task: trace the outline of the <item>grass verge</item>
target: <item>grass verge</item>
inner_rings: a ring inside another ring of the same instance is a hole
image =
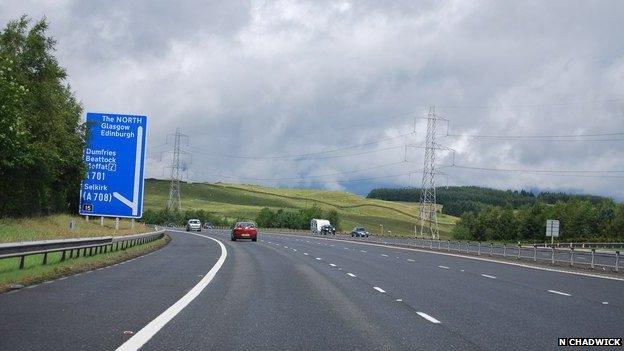
[[[62,262],[60,261],[61,253],[48,254],[48,261],[46,265],[41,265],[43,255],[38,255],[28,256],[25,260],[24,269],[19,270],[19,258],[4,259],[0,261],[0,293],[10,290],[10,284],[18,284],[26,286],[31,285],[58,278],[107,266],[143,255],[161,248],[167,244],[171,239],[167,234],[163,238],[152,242],[122,250],[100,254],[93,256],[68,259]]]
[[[55,215],[31,218],[12,219],[8,218],[0,218],[0,243],[19,242],[23,241],[44,240],[106,236],[117,236],[149,232],[150,228],[139,222],[135,222],[134,228],[131,228],[131,221],[127,219],[121,219],[119,229],[115,229],[115,222],[114,218],[105,218],[102,226],[99,217],[95,218],[91,217],[88,223],[84,217],[64,214]],[[69,225],[72,220],[75,225],[74,229],[70,229]]]

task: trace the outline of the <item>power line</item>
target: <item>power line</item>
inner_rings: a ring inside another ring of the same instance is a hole
[[[365,178],[347,179],[340,180],[330,179],[325,180],[330,180],[339,183],[348,183],[364,181],[392,178],[400,177],[404,176],[408,176],[412,173],[414,173],[414,171],[411,172],[381,176],[369,177]],[[301,179],[303,180],[298,180],[290,183],[298,184],[310,183],[310,179]],[[282,181],[277,179],[266,179],[265,181]],[[314,179],[314,181],[320,181],[324,179]],[[202,182],[204,181],[192,180],[194,182]],[[242,177],[237,179],[243,179]]]
[[[559,107],[563,107],[585,105],[591,105],[613,103],[620,102],[624,101],[624,98],[614,98],[610,99],[593,100],[581,101],[573,101],[556,103],[544,104],[527,104],[505,105],[454,105],[437,105],[438,108],[447,109],[472,109],[501,110],[521,108],[538,108]]]
[[[264,181],[278,181],[297,180],[301,180],[303,181],[313,179],[318,179],[323,180],[322,178],[330,177],[338,175],[348,174],[361,172],[371,170],[394,166],[408,163],[405,161],[401,161],[397,162],[394,162],[353,170],[338,172],[328,174],[307,176],[293,176],[289,177],[269,178],[264,178],[248,177],[232,175],[225,175],[221,174],[211,175],[213,177],[217,177],[226,178],[247,180]]]
[[[327,154],[330,153],[364,147],[402,138],[415,134],[414,132],[410,132],[391,137],[385,138],[369,142],[321,151],[299,154],[271,156],[245,155],[219,154],[202,150],[194,147],[192,147],[195,152],[214,157],[225,158],[242,159],[265,160],[294,159],[310,159],[314,156]]]
[[[457,168],[478,170],[489,171],[517,172],[524,173],[624,173],[624,170],[545,170],[523,169],[517,169],[495,168],[480,167],[474,166],[469,166],[459,165],[455,164],[453,167]]]

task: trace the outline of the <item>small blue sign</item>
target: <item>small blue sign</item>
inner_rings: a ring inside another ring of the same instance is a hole
[[[147,116],[94,113],[87,113],[87,123],[90,129],[90,135],[84,150],[83,159],[88,168],[87,174],[81,184],[80,199],[80,215],[137,218],[142,218],[144,178],[144,165],[146,145],[147,123]]]

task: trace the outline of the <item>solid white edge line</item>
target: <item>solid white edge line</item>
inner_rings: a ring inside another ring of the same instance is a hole
[[[601,275],[589,273],[563,270],[554,268],[544,267],[512,262],[467,255],[436,251],[413,248],[394,246],[363,242],[359,242],[341,239],[319,238],[321,240],[329,240],[347,242],[351,244],[364,245],[382,247],[388,249],[394,249],[412,251],[431,254],[441,255],[474,260],[495,263],[531,269],[566,274],[595,278],[620,281],[624,281],[624,278]],[[292,236],[299,236],[295,234],[275,234],[273,235]]]
[[[348,273],[346,274],[352,277],[356,277],[357,276],[351,273]]]
[[[450,267],[441,265],[436,266],[439,268],[446,269],[450,269]]]
[[[435,324],[437,324],[441,323],[440,321],[433,317],[423,312],[417,312],[418,315],[427,320]]]
[[[204,235],[193,233],[185,233],[206,238],[214,241],[218,243],[221,249],[221,255],[217,262],[203,278],[185,295],[157,317],[117,348],[118,351],[133,350],[137,350],[147,343],[152,337],[201,293],[208,285],[216,275],[221,268],[227,257],[227,250],[223,244],[218,240]]]
[[[571,296],[571,294],[563,292],[552,290],[548,290],[548,292],[555,294],[561,295],[564,296]]]
[[[375,286],[373,288],[379,292],[381,293],[385,293],[386,291],[379,287]]]

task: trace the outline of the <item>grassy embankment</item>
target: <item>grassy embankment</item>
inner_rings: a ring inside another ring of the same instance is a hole
[[[253,185],[192,183],[182,183],[181,188],[183,209],[203,209],[231,219],[240,218],[247,218],[254,219],[262,207],[268,207],[274,210],[281,209],[294,211],[311,206],[315,204],[326,210],[335,209],[339,212],[342,230],[350,230],[356,226],[365,226],[370,232],[380,233],[380,224],[383,224],[385,233],[391,230],[393,234],[412,236],[419,211],[418,204],[397,202],[369,199],[346,192],[305,189],[280,189]],[[168,198],[169,182],[151,179],[146,181],[145,204],[147,208],[160,209]],[[450,232],[457,218],[440,213],[439,218],[441,236],[445,238],[450,236]]]
[[[164,246],[169,239],[167,238],[124,250],[75,259],[67,259],[60,263],[61,253],[48,254],[47,265],[41,265],[43,255],[28,256],[25,260],[24,269],[19,270],[19,258],[4,259],[0,261],[0,292],[7,291],[11,284],[30,285],[68,275],[109,265],[139,256]],[[0,242],[10,242],[74,238],[81,237],[115,236],[146,232],[151,229],[137,222],[132,230],[129,220],[120,221],[120,229],[115,231],[113,219],[105,219],[105,226],[100,226],[99,218],[86,223],[82,217],[70,217],[76,221],[77,225],[76,230],[69,230],[70,215],[58,215],[46,217],[23,219],[0,219]]]

